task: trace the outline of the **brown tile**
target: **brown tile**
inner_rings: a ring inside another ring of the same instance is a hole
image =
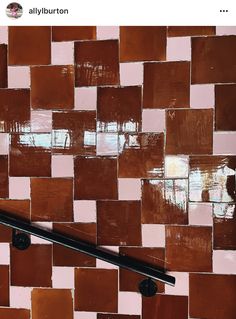
[[[168,270],[179,271],[193,271],[191,272],[200,271],[212,272],[212,227],[180,226],[166,226],[166,262]]]
[[[142,223],[147,224],[149,223],[152,224],[156,223],[161,224],[188,224],[188,207],[187,203],[188,197],[188,179],[176,179],[156,180],[150,179],[152,180],[142,180]]]
[[[9,40],[9,65],[30,65],[51,64],[51,27],[45,26],[12,26],[8,28],[9,34],[8,38]]]
[[[235,297],[236,291],[236,275],[227,275],[205,274],[190,274],[190,302],[189,306],[190,310],[190,316],[193,318],[222,319],[235,319],[236,309]]]
[[[216,31],[216,27],[212,26],[169,26],[168,29],[168,37],[179,37],[184,36],[211,35],[215,35]]]
[[[30,319],[30,310],[26,309],[22,309],[6,308],[0,308],[0,318],[3,319]]]
[[[190,63],[185,61],[179,61],[177,62],[149,63],[144,63],[144,71],[143,106],[145,108],[168,108],[189,107],[190,99]]]
[[[66,112],[53,112],[53,133],[52,144],[54,153],[70,154],[81,155],[92,155],[96,154],[96,111],[68,111]]]
[[[212,154],[213,144],[213,109],[204,109],[200,110],[194,109],[189,110],[170,110],[166,111],[166,154]]]
[[[70,65],[62,65],[58,66],[52,65],[54,66],[41,66],[31,67],[31,104],[34,109],[72,109],[74,106],[74,66]]]
[[[10,147],[10,155],[9,172],[10,176],[51,176],[51,133],[23,133],[21,134],[11,134]]]
[[[76,66],[75,73],[75,82],[76,86],[86,86],[109,85],[119,85],[119,57],[118,40],[105,40],[103,41],[95,41],[75,42],[75,62]]]
[[[57,42],[65,41],[84,40],[91,40],[96,39],[96,27],[94,26],[53,26],[52,29],[52,41],[59,41]]]
[[[75,310],[83,311],[100,312],[111,312],[116,313],[118,306],[118,274],[117,270],[105,269],[96,269],[76,268],[75,271]]]
[[[120,29],[120,58],[121,62],[136,61],[157,61],[166,59],[166,27],[162,26],[121,26]]]
[[[236,81],[236,74],[235,70],[236,66],[235,58],[236,52],[236,36],[220,36],[216,37],[200,37],[192,38],[192,59],[191,76],[191,80],[193,84],[197,83],[201,84],[206,83],[228,83]]]
[[[73,303],[72,294],[71,290],[67,289],[33,289],[31,296],[32,300],[32,319],[40,319],[44,318],[57,319],[73,319]]]
[[[12,239],[12,230],[11,228],[4,225],[0,225],[0,242],[6,242],[10,243]]]
[[[0,199],[0,209],[4,210],[4,211],[8,212],[8,214],[17,218],[18,219],[20,219],[28,221],[30,220],[30,200],[17,200],[5,199],[7,200]]]
[[[1,280],[0,291],[0,306],[7,306],[11,305],[9,303],[9,266],[7,265],[0,265],[0,276]]]
[[[124,256],[128,256],[138,260],[140,262],[149,264],[162,271],[164,270],[165,258],[165,251],[163,248],[129,247],[120,247],[119,250],[120,254]],[[139,292],[138,285],[143,280],[147,278],[132,271],[127,270],[120,267],[119,276],[119,289],[122,291],[130,291]],[[157,288],[159,293],[164,292],[164,284],[156,280]]]
[[[67,266],[76,267],[74,266],[83,267],[96,267],[96,259],[87,255],[62,246],[61,245],[53,244],[53,266]],[[88,242],[96,245],[96,223],[53,223],[53,231],[64,234],[68,237]]]
[[[189,191],[190,201],[205,202],[233,202],[236,200],[235,187],[235,178],[236,160],[236,156],[191,156],[190,159]]]
[[[0,88],[6,88],[8,85],[7,65],[7,45],[5,44],[0,44]]]
[[[113,314],[104,314],[98,313],[97,315],[97,319],[140,319],[140,316],[136,315],[129,315]]]
[[[97,201],[97,233],[98,245],[124,246],[123,245],[137,246],[141,245],[141,201]]]
[[[91,199],[118,199],[117,172],[117,159],[114,157],[85,157],[77,156],[74,161],[75,181],[75,190],[74,199],[84,199],[82,200]]]
[[[50,287],[52,284],[51,278],[52,274],[52,246],[48,244],[47,245],[39,244],[33,244],[25,250],[19,250],[11,245],[10,254],[11,285],[15,286],[42,287]]]
[[[213,231],[214,241],[214,249],[229,250],[235,250],[236,248],[236,205],[234,204],[230,204],[222,203],[216,204],[216,202],[213,206],[214,227]]]
[[[215,124],[216,126],[216,130],[222,130],[229,131],[231,130],[236,131],[236,120],[235,122],[236,115],[236,111],[235,107],[236,103],[236,84],[232,84],[230,85],[216,85],[215,88],[215,100],[216,120]]]
[[[0,89],[0,120],[1,118],[0,132],[25,132],[30,130],[30,89]]]
[[[158,295],[155,296],[151,298],[147,298],[143,297],[142,302],[142,318],[145,319],[155,319],[159,317],[161,319],[187,319],[188,317],[188,297],[186,296],[159,295]]]
[[[68,178],[31,178],[31,217],[33,221],[68,221],[68,222],[73,220],[73,183],[72,179]]]
[[[119,136],[119,177],[132,178],[162,177],[164,173],[164,159],[163,155],[164,149],[164,133],[140,133],[138,134],[127,134]]]
[[[8,156],[4,155],[0,155],[0,198],[7,198],[9,195],[9,191],[8,186],[9,188],[8,168]]]

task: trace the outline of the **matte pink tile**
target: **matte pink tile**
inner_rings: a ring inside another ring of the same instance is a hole
[[[9,134],[5,133],[0,133],[0,155],[8,155],[9,151]]]
[[[0,265],[9,265],[10,263],[10,252],[9,243],[0,243]]]
[[[115,39],[118,39],[119,37],[119,27],[117,26],[97,26],[96,31],[97,29],[97,40]]]
[[[213,224],[213,211],[212,204],[210,203],[196,203],[198,204],[193,203],[189,203],[189,211],[188,209],[189,223],[191,225],[206,225],[212,226]]]
[[[141,198],[141,180],[136,178],[122,178],[118,179],[118,192],[119,200],[140,200]]]
[[[120,63],[120,82],[121,86],[144,85],[143,84],[143,63],[139,62],[133,62],[129,63]]]
[[[14,286],[10,286],[10,307],[13,308],[18,308],[31,309],[31,292],[33,288],[29,287],[22,287]]]
[[[110,269],[119,269],[119,267],[108,262],[102,261],[104,260],[96,259],[96,266],[97,268]]]
[[[8,69],[8,88],[29,88],[30,86],[30,67],[26,66],[19,66],[13,67],[15,66],[9,66]]]
[[[168,178],[177,178],[175,177],[182,178],[187,178],[188,176],[188,166],[189,160],[188,156],[165,156],[165,177]]]
[[[176,282],[174,287],[166,284],[165,287],[165,294],[172,295],[184,295],[188,296],[189,294],[189,273],[183,272],[168,272],[168,274],[176,278]],[[168,268],[168,265],[167,266]]]
[[[45,110],[39,111],[33,111],[32,109],[31,114],[31,132],[51,132],[52,130],[52,111],[43,111]]]
[[[0,29],[0,43],[3,43],[8,44],[8,27],[6,26],[1,26]]]
[[[163,132],[165,129],[165,110],[147,109],[143,109],[142,114],[142,132]]]
[[[53,223],[51,222],[32,222],[30,223],[40,228],[42,228],[46,230],[50,230],[49,231],[53,229]],[[52,244],[52,242],[48,241],[36,236],[31,235],[31,244]]]
[[[75,311],[74,314],[74,319],[97,319],[97,313],[95,312],[89,312]]]
[[[67,288],[74,289],[74,268],[72,267],[54,267],[56,266],[52,267],[52,287],[61,289],[62,288]]]
[[[52,164],[51,162],[52,168],[52,177],[73,177],[74,175],[74,167],[73,156],[71,155],[54,155],[56,156],[52,156]]]
[[[172,38],[167,38],[167,58],[166,56],[167,61],[189,60],[191,60],[191,38],[189,37],[174,37]]]
[[[86,87],[82,88],[75,88],[75,109],[78,110],[96,110],[97,98],[97,88],[95,87]]]
[[[74,212],[74,222],[96,222],[96,201],[94,200],[77,200],[73,202]]]
[[[212,84],[197,84],[195,85],[190,85],[190,107],[193,108],[210,108],[214,107],[215,103],[215,86]]]
[[[55,65],[67,65],[65,64],[72,65],[74,62],[74,42],[52,42],[51,45],[51,57],[52,61],[51,63]]]
[[[235,155],[236,153],[236,132],[217,132],[213,133],[213,154],[216,155]]]
[[[219,274],[236,274],[236,251],[234,250],[213,250],[213,272]]]
[[[216,26],[216,35],[220,36],[223,35],[236,35],[236,26]]]
[[[30,178],[28,177],[9,177],[9,198],[14,199],[26,199],[30,198]]]
[[[132,292],[119,292],[118,297],[118,313],[121,314],[128,314],[141,315],[142,311],[142,298],[140,293]]]
[[[165,247],[165,225],[151,224],[143,224],[142,227],[142,245],[145,247]]]
[[[116,133],[97,133],[97,147],[96,151],[97,155],[103,155],[107,156],[112,155],[117,155],[118,153],[118,134]]]

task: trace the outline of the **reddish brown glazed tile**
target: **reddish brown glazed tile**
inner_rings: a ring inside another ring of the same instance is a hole
[[[11,285],[16,286],[41,287],[50,287],[52,284],[51,280],[52,272],[52,245],[33,244],[25,250],[19,250],[11,245],[10,255],[11,263]]]
[[[137,246],[141,245],[141,201],[97,201],[97,235],[98,245],[124,246],[123,245]]]
[[[140,316],[136,315],[128,315],[112,314],[104,314],[98,313],[97,315],[97,319],[140,319]]]
[[[51,27],[45,26],[12,26],[8,28],[9,32],[9,65],[30,65],[51,64]]]
[[[236,53],[236,36],[220,36],[216,37],[200,37],[192,38],[192,59],[191,76],[191,80],[193,84],[200,83],[227,83],[236,82],[236,71],[235,73],[236,65],[235,57]]]
[[[53,152],[56,153],[68,154],[83,155],[96,155],[96,145],[95,141],[96,131],[96,111],[69,111],[67,112],[53,112],[53,140],[52,138]]]
[[[168,29],[168,37],[179,37],[184,36],[211,35],[215,35],[216,29],[216,27],[212,26],[169,26]]]
[[[119,136],[119,177],[132,178],[162,177],[164,172],[164,160],[163,156],[164,148],[164,133],[140,133],[138,134],[127,134]]]
[[[75,82],[76,86],[84,86],[107,85],[119,85],[119,57],[118,40],[106,40],[104,41],[95,41],[75,42],[75,63],[76,67],[75,72]]]
[[[236,276],[232,275],[199,274],[190,274],[190,299],[189,310],[191,318],[221,319],[235,319],[236,309],[235,297],[236,291]]]
[[[230,85],[216,85],[215,88],[215,98],[216,120],[216,130],[222,130],[229,131],[231,130],[236,131],[236,120],[235,122],[236,114],[236,107],[235,109],[236,101],[236,84],[232,84]]]
[[[64,41],[85,40],[92,40],[96,38],[96,27],[92,26],[53,26],[52,29],[52,41],[59,41],[57,42]]]
[[[179,271],[207,271],[212,272],[212,227],[179,226],[166,226],[166,263],[168,270]]]
[[[153,267],[162,271],[164,270],[165,260],[165,250],[162,248],[151,248],[139,247],[141,248],[133,247],[120,247],[119,251],[121,255],[131,257],[143,263],[155,266]],[[119,277],[120,281],[119,282],[119,289],[122,291],[130,291],[139,292],[139,283],[147,277],[138,274],[134,272],[121,268],[120,267]],[[160,293],[164,292],[164,284],[156,280],[158,291]]]
[[[69,266],[73,267],[77,266],[84,267],[96,267],[96,259],[87,255],[56,244],[53,244],[53,266]],[[53,231],[64,234],[68,237],[96,244],[96,223],[53,223]]]
[[[25,309],[21,309],[5,308],[0,308],[0,318],[3,319],[10,319],[8,318],[15,319],[30,319],[30,310]]]
[[[166,126],[167,124],[166,133],[166,154],[212,154],[213,142],[213,110],[209,109],[200,110],[194,109],[189,110],[170,110],[166,111]]]
[[[235,185],[236,156],[191,156],[190,159],[189,194],[190,201],[205,202],[233,202],[236,200]]]
[[[185,61],[176,62],[150,63],[144,63],[144,71],[143,104],[143,108],[168,108],[189,107],[190,91],[190,63]]]
[[[9,308],[9,266],[7,265],[0,265],[0,276],[1,280],[0,291],[0,306],[8,306]]]
[[[153,223],[164,224],[188,224],[188,212],[187,208],[188,192],[188,179],[177,179],[155,180],[142,180],[142,223],[148,223],[155,224]]]
[[[9,227],[2,225],[0,225],[0,242],[11,242],[12,238],[12,229]]]
[[[132,86],[128,87],[120,87],[114,88],[112,87],[98,88],[97,116],[98,124],[97,124],[99,132],[135,132],[140,131],[141,127],[141,87],[137,86]]]
[[[26,89],[0,89],[0,122],[1,120],[0,131],[3,132],[24,132],[30,130],[30,90]]]
[[[72,179],[68,178],[31,178],[31,217],[33,221],[68,221],[68,222],[73,220],[73,209],[72,205],[73,199],[73,183]]]
[[[75,181],[75,191],[74,198],[86,200],[87,199],[118,199],[117,172],[117,159],[114,157],[85,157],[77,156],[74,161]]]
[[[9,172],[10,176],[51,176],[51,133],[24,133],[22,134],[12,134],[10,144],[10,163]]]
[[[162,319],[187,319],[188,317],[188,297],[186,296],[159,295],[158,295],[155,296],[151,298],[147,298],[143,297],[142,302],[142,318],[145,319],[154,319],[158,318]]]
[[[20,219],[28,221],[30,220],[30,200],[13,200],[9,199],[5,200],[1,199],[0,202],[0,209],[4,210],[4,211],[8,212],[8,214],[17,218],[18,219]]]
[[[111,312],[116,313],[118,306],[118,275],[117,270],[105,269],[96,269],[76,268],[75,271],[75,310],[84,311],[107,312]]]
[[[73,302],[71,290],[67,289],[33,289],[31,296],[32,300],[32,319],[41,319],[45,318],[56,319],[73,319]]]
[[[8,156],[2,155],[0,155],[0,198],[6,198],[9,196],[9,192],[8,188],[9,184],[8,171]]]
[[[5,44],[0,44],[0,88],[6,88],[8,84],[7,64],[7,45]]]
[[[137,61],[157,61],[166,59],[166,27],[158,26],[121,26],[120,29],[120,62]]]

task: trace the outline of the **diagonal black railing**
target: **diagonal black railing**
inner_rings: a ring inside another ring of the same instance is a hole
[[[50,230],[46,230],[35,226],[28,222],[20,220],[12,216],[9,216],[9,212],[0,210],[0,224],[13,228],[13,245],[15,241],[15,246],[20,249],[25,249],[30,245],[30,241],[25,233],[33,235],[49,241],[86,254],[123,268],[140,274],[149,277],[140,283],[139,287],[140,291],[143,295],[150,296],[154,294],[157,290],[156,285],[151,279],[157,280],[170,285],[174,286],[175,282],[175,278],[162,271],[161,270],[130,257],[126,256],[117,255],[113,253],[99,249],[95,245],[68,237],[62,234]],[[16,230],[24,232],[20,234],[16,234]],[[16,244],[17,239],[19,244]]]

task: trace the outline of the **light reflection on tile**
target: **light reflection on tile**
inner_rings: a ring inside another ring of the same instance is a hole
[[[177,177],[182,178],[187,178],[188,176],[188,163],[189,161],[188,156],[166,156],[165,159],[165,177],[169,178],[173,178]]]

